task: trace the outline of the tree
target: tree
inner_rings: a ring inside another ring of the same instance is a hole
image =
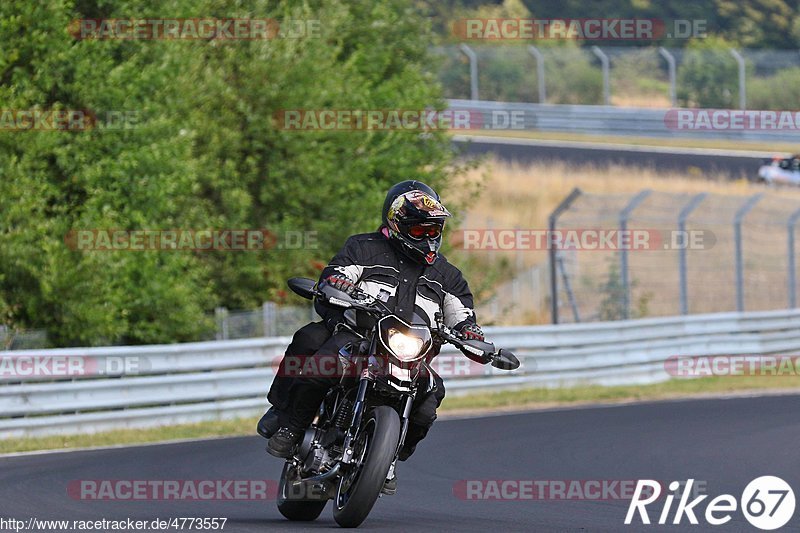
[[[443,186],[451,170],[452,151],[444,132],[372,131],[297,132],[280,129],[272,117],[280,109],[419,109],[443,106],[436,82],[426,70],[430,37],[424,20],[403,0],[353,5],[339,0],[276,3],[257,0],[232,4],[221,0],[130,0],[122,5],[96,0],[37,2],[10,0],[0,4],[0,100],[4,109],[89,109],[99,114],[120,109],[135,111],[135,127],[116,130],[98,127],[87,131],[0,131],[0,298],[6,323],[23,328],[45,327],[56,345],[167,342],[194,339],[212,327],[208,315],[215,306],[250,307],[274,296],[289,275],[313,275],[351,233],[375,229],[383,193],[394,182],[413,177]],[[321,35],[308,38],[242,41],[167,41],[77,40],[69,33],[71,20],[85,18],[129,18],[132,12],[141,18],[219,17],[320,20]],[[65,244],[65,236],[75,229],[177,229],[268,229],[280,237],[286,231],[316,231],[318,246],[257,252],[125,251],[77,252]]]
[[[730,53],[730,46],[724,40],[717,38],[693,40],[684,53],[684,58],[678,72],[678,97],[682,105],[691,106],[717,108],[725,108],[732,107],[737,100],[738,90],[738,65]]]

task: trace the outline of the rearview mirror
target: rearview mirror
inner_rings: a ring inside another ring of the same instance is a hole
[[[500,349],[493,360],[491,364],[494,367],[503,370],[515,370],[520,367],[520,362],[514,354],[508,350]]]
[[[289,287],[293,292],[306,299],[313,299],[315,292],[314,288],[316,284],[314,280],[306,278],[297,277],[293,278],[290,278],[287,283]]]

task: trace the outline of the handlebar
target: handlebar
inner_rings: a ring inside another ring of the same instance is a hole
[[[311,280],[300,278],[293,278],[289,280],[289,287],[299,295],[311,299],[320,299],[324,302],[339,307],[358,310],[375,315],[394,313],[385,303],[357,288],[349,294],[330,285],[324,285],[320,287]],[[454,332],[444,324],[441,312],[436,312],[435,317],[436,327],[431,329],[432,334],[462,350],[466,356],[469,352],[478,358],[474,360],[489,364],[497,368],[507,370],[514,370],[520,366],[520,362],[512,352],[502,349],[495,351],[495,346],[488,342],[464,338]]]

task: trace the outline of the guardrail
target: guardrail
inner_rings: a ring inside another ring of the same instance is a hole
[[[61,349],[0,352],[0,438],[89,432],[245,417],[255,419],[266,407],[265,395],[289,337],[280,337],[153,346]],[[617,385],[653,383],[670,379],[664,361],[675,355],[784,354],[800,350],[800,309],[746,313],[728,313],[553,326],[509,327],[487,328],[488,337],[498,345],[515,351],[523,362],[521,369],[508,373],[488,367],[458,375],[460,353],[446,347],[436,361],[456,369],[445,381],[449,395],[530,387],[560,387],[581,384]]]
[[[745,112],[738,110],[720,110],[724,115],[718,125],[710,124],[710,129],[692,129],[677,127],[678,112],[696,112],[704,111],[711,113],[718,110],[664,109],[586,105],[521,103],[449,99],[448,108],[454,111],[460,110],[469,113],[467,123],[460,126],[474,131],[493,130],[508,132],[532,130],[548,132],[563,132],[607,136],[611,135],[671,138],[718,139],[771,142],[797,142],[800,138],[800,129],[785,127],[781,129],[746,129],[750,119],[735,119],[736,114]],[[740,124],[726,129],[721,125],[726,120],[739,120]],[[790,117],[794,123],[800,121],[800,114],[792,112]],[[697,125],[703,125],[698,116],[686,122]],[[780,125],[780,112],[775,112],[775,126]],[[714,120],[714,115],[709,115],[709,119]]]

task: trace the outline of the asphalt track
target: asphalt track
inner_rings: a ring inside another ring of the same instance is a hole
[[[371,531],[674,531],[756,531],[738,510],[725,526],[698,525],[644,526],[638,520],[628,527],[623,524],[628,505],[627,500],[468,501],[455,496],[453,488],[461,480],[633,480],[647,478],[665,481],[693,479],[704,481],[711,497],[726,493],[738,498],[749,481],[763,475],[776,475],[787,481],[800,496],[800,416],[800,395],[664,402],[554,410],[467,419],[439,420],[408,463],[400,463],[398,495],[380,499],[361,529]],[[318,521],[307,525],[284,521],[271,501],[84,501],[68,496],[67,487],[71,480],[96,479],[162,480],[167,479],[278,479],[282,463],[263,452],[264,440],[256,436],[137,447],[9,457],[0,457],[0,518],[74,519],[79,520],[197,517],[227,517],[226,532],[325,530],[336,527],[329,504]],[[782,531],[800,531],[800,508]],[[661,506],[650,511],[651,521],[657,521]],[[701,515],[709,498],[698,506]]]
[[[565,162],[577,168],[591,164],[600,168],[617,165],[651,168],[656,168],[662,171],[675,171],[685,173],[691,176],[720,175],[733,179],[743,177],[755,179],[763,158],[771,157],[777,153],[705,149],[688,149],[579,142],[456,136],[455,143],[467,157],[493,155],[503,161],[527,164],[538,162],[557,161]]]

